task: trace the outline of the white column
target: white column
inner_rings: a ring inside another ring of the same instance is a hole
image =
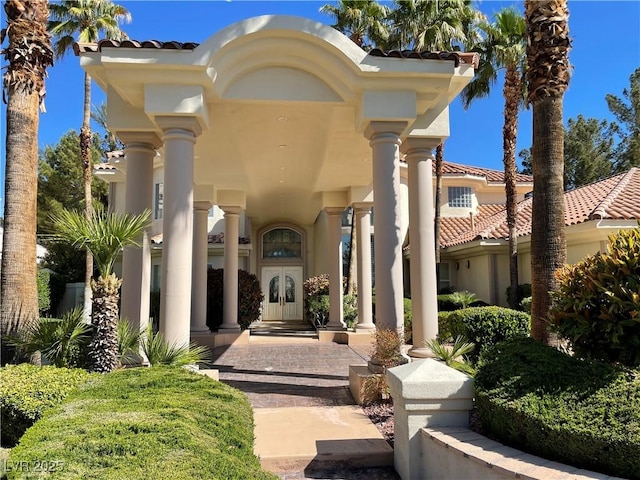
[[[342,215],[345,208],[337,207],[324,208],[329,220],[328,243],[329,279],[329,300],[330,306],[329,321],[326,327],[331,330],[341,330],[345,328],[345,324],[343,318],[343,283],[342,279],[343,275],[342,252]]]
[[[399,148],[401,141],[399,135],[406,126],[406,122],[371,122],[365,132],[372,148],[374,200],[374,229],[376,277],[376,320],[377,326],[403,331],[403,291],[401,222]]]
[[[239,226],[239,216],[241,209],[237,207],[220,206],[224,210],[225,228],[224,255],[224,287],[223,322],[219,329],[220,331],[229,332],[236,332],[241,330],[238,321],[238,248]]]
[[[432,356],[430,350],[424,346],[424,341],[435,339],[438,332],[438,319],[434,227],[434,211],[432,173],[432,150],[438,144],[436,140],[408,138],[402,146],[408,166],[409,196],[410,277],[411,282],[413,346],[408,355],[416,357]]]
[[[197,135],[201,132],[195,119],[187,117],[163,117],[155,119],[163,130],[163,139],[165,147],[164,182],[163,229],[162,272],[160,330],[167,342],[181,346],[189,345],[190,337],[191,289],[193,234],[193,188],[194,146]]]
[[[371,231],[370,227],[371,215],[371,203],[357,203],[353,205],[357,232],[357,287],[358,309],[358,319],[357,330],[370,330],[375,328],[372,319],[372,286],[371,263]]]
[[[194,202],[193,219],[194,224],[193,233],[193,254],[192,277],[191,318],[190,333],[208,333],[209,329],[206,323],[207,299],[207,276],[208,254],[208,213],[212,203],[204,201]]]
[[[124,248],[122,267],[123,284],[121,291],[121,317],[126,318],[136,330],[145,331],[147,327],[149,318],[151,255],[150,257],[149,226],[138,240],[140,247],[132,246]],[[134,214],[141,214],[146,210],[152,210],[153,188],[153,161],[157,148],[161,145],[161,141],[155,134],[144,132],[119,135],[121,140],[126,142],[125,152],[126,166],[125,211]]]

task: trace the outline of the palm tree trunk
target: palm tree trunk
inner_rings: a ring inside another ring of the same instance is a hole
[[[118,364],[118,346],[117,323],[119,312],[118,304],[119,298],[118,290],[122,282],[114,273],[105,278],[100,276],[97,281],[92,282],[93,296],[92,324],[94,328],[93,339],[90,345],[90,355],[92,362],[92,370],[101,373],[107,373],[114,370]]]
[[[509,306],[513,309],[517,309],[519,305],[518,285],[519,281],[518,274],[518,242],[516,225],[517,221],[516,163],[515,158],[515,152],[518,122],[518,113],[521,94],[521,76],[515,65],[507,68],[503,90],[505,101],[503,135],[503,157],[505,182],[507,224],[509,235],[509,259],[510,285]]]
[[[89,74],[85,72],[84,79],[84,99],[83,122],[80,134],[80,148],[84,186],[85,212],[88,219],[93,215],[92,193],[92,166],[91,153],[90,149],[91,143],[90,112],[91,98],[91,78]],[[84,312],[87,319],[91,317],[92,299],[91,281],[93,274],[93,257],[88,249],[86,255],[85,283],[84,292]]]
[[[435,247],[436,271],[436,284],[439,289],[440,282],[440,222],[442,179],[443,168],[444,144],[442,143],[436,147],[435,163],[436,177],[435,202],[434,227]]]
[[[345,294],[350,295],[356,293],[356,282],[355,282],[357,263],[357,256],[355,253],[357,242],[357,231],[355,227],[355,211],[352,207],[351,212],[351,223],[349,256],[347,278]]]
[[[1,302],[2,334],[19,329],[25,322],[38,317],[36,272],[37,174],[39,107],[39,91],[25,88],[10,86],[8,90],[6,121],[6,151],[5,204],[2,261],[0,285],[1,289],[0,304]]]
[[[547,97],[546,99],[536,102],[533,109],[533,170],[534,182],[531,248],[532,254],[532,337],[544,343],[550,342],[547,328],[548,316],[552,303],[550,292],[557,289],[557,282],[554,272],[566,262],[566,251],[563,192],[564,149],[563,102],[562,98]]]

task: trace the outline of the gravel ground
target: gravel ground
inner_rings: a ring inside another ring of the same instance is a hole
[[[363,409],[369,418],[376,426],[388,443],[393,447],[394,443],[394,420],[393,416],[394,412],[392,401],[383,401],[381,402],[377,402],[364,406]]]

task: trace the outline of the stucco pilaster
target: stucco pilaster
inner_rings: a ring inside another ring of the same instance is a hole
[[[155,120],[163,130],[163,138],[165,149],[163,235],[160,330],[168,342],[181,346],[188,345],[190,338],[193,232],[193,188],[194,146],[197,136],[201,131],[196,119],[186,117],[160,117]]]
[[[337,207],[326,207],[325,210],[329,220],[328,242],[329,280],[329,300],[330,304],[329,321],[326,327],[333,330],[341,330],[345,328],[345,324],[343,318],[343,284],[342,279],[343,275],[342,254],[342,215],[345,208]]]
[[[424,341],[435,339],[438,332],[437,287],[435,252],[433,187],[432,180],[432,149],[437,146],[437,140],[409,138],[401,145],[408,167],[409,195],[410,274],[412,306],[413,347],[408,354],[415,357],[426,357],[431,355],[430,350],[424,346]]]
[[[212,204],[206,201],[194,201],[193,216],[194,227],[193,230],[193,253],[192,276],[191,319],[190,327],[191,333],[208,333],[209,329],[206,324],[207,302],[207,273],[208,251],[208,212]]]
[[[224,285],[223,322],[219,330],[224,332],[237,331],[241,330],[238,321],[238,258],[239,216],[241,212],[241,207],[220,206],[224,210],[225,230],[224,253]]]
[[[406,126],[406,122],[371,122],[364,133],[371,142],[373,162],[374,216],[374,229],[376,277],[376,314],[377,326],[403,331],[403,294],[401,221],[399,148],[401,144],[400,135]]]
[[[371,260],[371,227],[370,229],[372,203],[368,202],[362,203],[354,203],[353,206],[355,217],[357,236],[357,277],[358,319],[357,330],[370,330],[375,328],[372,315],[372,283]]]
[[[139,246],[132,246],[124,248],[122,267],[123,284],[121,291],[121,317],[127,319],[135,330],[143,331],[147,328],[149,317],[151,259],[150,254],[149,227],[143,232],[142,237],[138,239]],[[153,161],[157,149],[162,143],[157,135],[147,132],[120,134],[120,138],[125,144],[125,158],[127,169],[125,192],[125,211],[132,214],[141,214],[146,210],[151,210],[152,206],[153,184]]]

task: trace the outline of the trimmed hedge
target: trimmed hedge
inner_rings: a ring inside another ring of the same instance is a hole
[[[485,433],[508,445],[554,460],[607,474],[636,480],[640,479],[640,371],[617,368],[603,362],[589,362],[577,359],[530,339],[515,339],[498,345],[486,351],[482,356],[475,380],[476,407]]]
[[[43,414],[46,410],[60,403],[69,393],[88,380],[91,376],[85,370],[77,369],[58,368],[51,366],[41,367],[29,364],[9,365],[0,369],[0,431],[3,447],[11,447],[17,444],[19,440],[28,428],[32,426]]]
[[[255,321],[260,317],[264,296],[261,290],[260,283],[256,275],[243,270],[238,270],[238,323],[241,329],[245,330]],[[224,284],[224,269],[213,269],[209,268],[207,272],[207,319],[206,323],[210,330],[217,330],[223,322]]]
[[[96,480],[145,479],[163,480],[222,479],[226,480],[277,479],[274,475],[261,470],[259,460],[253,453],[253,416],[250,404],[242,392],[207,377],[182,368],[158,367],[119,370],[95,379],[90,386],[70,395],[63,404],[50,411],[25,434],[20,444],[10,452],[9,465],[32,465],[44,459],[58,462],[54,472],[43,472],[42,476],[54,480],[88,478]],[[9,479],[20,478],[21,472],[9,472]]]
[[[439,314],[439,339],[446,342],[450,342],[458,336],[462,336],[475,345],[474,351],[469,354],[470,360],[476,360],[483,350],[490,346],[511,338],[522,336],[528,336],[530,331],[530,315],[523,312],[495,306],[473,307]]]

